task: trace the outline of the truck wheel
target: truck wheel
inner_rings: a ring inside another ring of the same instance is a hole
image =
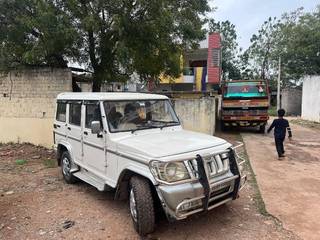
[[[222,120],[221,122],[220,120],[220,130],[223,132],[227,130],[227,128]]]
[[[71,172],[71,167],[72,163],[71,158],[68,152],[66,151],[62,153],[61,160],[61,168],[63,177],[66,183],[71,184],[75,183],[77,180],[77,179]]]
[[[130,179],[129,198],[129,204],[130,212],[133,222],[135,230],[141,235],[143,236],[150,233],[154,231],[155,224],[155,220],[154,203],[150,186],[147,180],[141,177],[134,176]]]
[[[266,125],[264,124],[265,125],[261,125],[259,128],[259,132],[261,133],[265,133],[265,131]]]

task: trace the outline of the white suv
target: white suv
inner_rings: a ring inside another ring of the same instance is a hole
[[[156,203],[160,203],[168,218],[178,220],[201,211],[207,211],[237,198],[239,190],[246,181],[246,176],[242,174],[241,165],[231,144],[222,139],[204,134],[183,130],[169,99],[165,96],[152,94],[130,93],[63,93],[58,95],[57,100],[56,118],[54,124],[54,140],[58,163],[61,167],[63,176],[67,183],[74,183],[78,178],[94,186],[100,191],[116,189],[115,199],[129,199],[129,208],[136,231],[142,235],[148,234],[154,230]]]

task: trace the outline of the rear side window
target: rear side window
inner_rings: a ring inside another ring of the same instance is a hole
[[[85,123],[85,127],[87,128],[91,128],[91,122],[94,121],[100,121],[100,125],[101,123],[101,115],[100,108],[98,104],[99,103],[94,103],[86,105],[86,110]]]
[[[79,103],[70,103],[69,106],[69,123],[78,126],[80,126],[81,120],[81,104]]]
[[[57,105],[56,120],[61,122],[65,122],[66,120],[66,103],[64,103],[58,102]]]

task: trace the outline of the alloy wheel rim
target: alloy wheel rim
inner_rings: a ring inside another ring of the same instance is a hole
[[[62,166],[63,173],[65,176],[69,176],[70,175],[71,165],[69,159],[65,157],[63,160],[63,168]]]
[[[131,215],[134,221],[137,222],[137,214],[136,203],[134,193],[132,188],[130,191],[130,197],[129,202]]]

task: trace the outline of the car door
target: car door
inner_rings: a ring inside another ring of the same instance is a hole
[[[67,122],[66,124],[67,105],[66,101],[57,101],[56,115],[54,123],[54,140],[55,144],[61,141],[66,139],[66,130]]]
[[[104,137],[100,106],[99,101],[84,101],[85,109],[85,117],[83,135],[83,140],[84,162],[90,171],[94,173],[98,176],[102,178],[106,178],[106,157],[104,149],[105,141]],[[99,121],[101,125],[101,134],[93,134],[91,131],[91,125],[92,121]]]
[[[72,148],[73,157],[75,162],[82,162],[83,149],[82,148],[82,133],[81,122],[82,120],[81,115],[82,101],[69,101],[68,103],[69,107],[68,108],[69,112],[68,116],[67,135],[68,142],[69,142]]]

